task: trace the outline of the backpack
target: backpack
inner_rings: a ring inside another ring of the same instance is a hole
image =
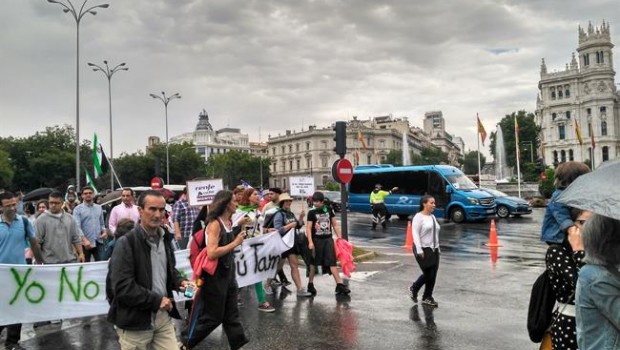
[[[274,220],[277,213],[281,212],[281,208],[277,208],[277,209],[273,214],[267,215],[265,216],[265,220],[263,224],[263,230],[271,228],[274,228]]]
[[[195,232],[189,245],[189,257],[191,266],[193,267],[196,260],[199,254],[206,246],[205,232],[205,228]]]
[[[532,287],[527,318],[527,327],[530,339],[534,342],[537,343],[541,342],[545,333],[551,325],[553,320],[553,310],[555,303],[555,295],[553,292],[548,270],[546,270],[537,278]]]

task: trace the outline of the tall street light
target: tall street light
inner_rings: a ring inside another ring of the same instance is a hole
[[[113,155],[113,125],[112,114],[111,91],[111,79],[115,72],[120,71],[128,71],[129,67],[125,67],[126,63],[121,63],[111,69],[109,68],[107,59],[102,62],[105,64],[105,69],[99,65],[91,63],[87,63],[89,67],[94,67],[92,71],[101,71],[106,77],[108,81],[109,103],[109,115],[110,137],[110,155],[108,159],[112,166]],[[114,190],[114,174],[113,167],[111,166],[110,176],[111,186],[111,190]]]
[[[168,128],[168,103],[173,99],[179,99],[182,97],[178,92],[170,96],[166,96],[165,92],[162,91],[161,94],[162,96],[151,94],[150,95],[152,98],[161,100],[165,107],[165,116],[166,150],[166,184],[170,184],[169,175],[169,151]]]
[[[96,15],[97,13],[94,9],[101,8],[108,8],[110,4],[103,4],[92,6],[87,8],[86,4],[88,0],[84,0],[79,9],[72,4],[71,0],[48,0],[49,3],[57,4],[61,6],[64,13],[70,13],[73,17],[76,23],[76,103],[76,125],[75,129],[76,133],[76,182],[77,190],[80,191],[80,158],[79,117],[79,40],[79,26],[84,15],[89,14]]]

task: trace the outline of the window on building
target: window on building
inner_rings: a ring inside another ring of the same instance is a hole
[[[554,89],[552,89],[551,92],[551,98],[552,100],[556,99],[556,93]]]
[[[602,121],[601,124],[601,136],[606,136],[607,134],[607,125],[606,121]]]
[[[286,152],[286,147],[285,146],[281,146],[281,149],[283,156]]]
[[[276,147],[273,147],[272,150],[272,155],[275,155],[276,153]]]
[[[590,62],[589,64],[589,53],[588,55],[587,53],[583,55],[583,60],[584,66],[589,66]]]
[[[566,136],[565,133],[565,125],[560,125],[558,126],[559,138],[560,140],[564,140]]]
[[[282,188],[286,188],[287,186],[287,182],[286,178],[283,178],[282,181]]]
[[[288,149],[289,153],[292,153],[293,146],[292,145],[288,145]]]
[[[282,161],[281,167],[281,171],[284,172],[286,171],[286,165],[285,161]]]
[[[323,149],[327,148],[327,141],[323,140],[321,142],[321,148]]]
[[[587,108],[586,110],[587,116],[589,116],[590,118],[592,110],[591,108]]]
[[[309,151],[310,149],[310,142],[306,142],[306,150]]]
[[[602,51],[597,51],[596,54],[596,62],[597,64],[601,64],[604,63],[604,52]]]
[[[564,162],[566,162],[566,154],[565,150],[563,150],[560,152],[561,156],[561,160],[562,164]]]
[[[552,120],[555,120],[557,116],[557,114],[556,113],[552,113]]]
[[[322,156],[321,159],[321,164],[323,168],[327,167],[328,165],[328,157],[326,156]]]
[[[557,151],[553,151],[553,155],[554,163],[558,163],[559,162],[558,159],[558,153]]]
[[[609,148],[606,146],[605,145],[602,149],[602,157],[603,162],[609,160]]]
[[[590,123],[588,123],[588,137],[591,137],[592,135],[592,124]]]
[[[322,184],[325,185],[329,182],[329,177],[327,175],[323,175],[322,178]]]
[[[565,89],[565,97],[568,98],[570,97],[570,90],[568,86],[566,86]]]
[[[567,119],[570,119],[571,117],[571,113],[570,111],[566,111],[565,115]]]
[[[309,169],[311,168],[311,158],[306,158],[306,168]]]
[[[603,106],[599,108],[600,112],[601,117],[602,116],[606,115],[606,108],[607,107]]]
[[[372,164],[371,161],[372,159],[370,154],[368,155],[367,156],[367,164]]]
[[[385,140],[379,140],[379,148],[385,148]]]
[[[292,172],[293,168],[293,162],[291,159],[289,162],[289,170],[291,170]]]
[[[296,169],[299,170],[300,170],[300,160],[296,160]]]
[[[300,148],[300,146],[298,142],[296,145],[295,143],[295,148],[296,152],[299,152]]]
[[[558,97],[559,99],[563,98],[563,92],[564,91],[560,90],[558,92]]]
[[[277,172],[277,161],[274,160],[273,163],[273,171],[276,172]]]
[[[569,153],[569,161],[574,161],[574,153],[572,149],[570,149],[568,153]]]

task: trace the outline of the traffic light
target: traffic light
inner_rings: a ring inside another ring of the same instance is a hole
[[[343,156],[346,154],[346,122],[342,121],[337,121],[333,129],[335,132],[334,140],[336,144],[334,150],[338,155]]]

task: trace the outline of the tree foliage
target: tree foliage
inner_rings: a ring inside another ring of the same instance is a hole
[[[8,188],[12,183],[14,172],[11,166],[9,159],[9,153],[1,149],[0,150],[0,188]]]
[[[386,164],[391,164],[395,166],[401,166],[402,164],[402,151],[400,150],[392,150],[386,155],[386,159],[381,163]]]
[[[463,172],[466,174],[478,174],[478,151],[470,151],[464,155],[463,162]],[[480,164],[483,165],[486,161],[486,157],[482,154],[480,154]]]
[[[422,148],[420,155],[414,154],[411,159],[413,165],[430,165],[449,164],[448,154],[444,152],[437,148],[432,147]]]
[[[246,181],[254,187],[261,188],[267,187],[268,181],[270,174],[270,170],[271,159],[262,159],[240,151],[231,151],[221,154],[215,155],[210,157],[207,163],[207,175],[211,178],[219,178],[223,179],[224,185],[229,188],[231,188],[241,183],[241,180]],[[261,182],[261,166],[262,168],[262,185]]]

